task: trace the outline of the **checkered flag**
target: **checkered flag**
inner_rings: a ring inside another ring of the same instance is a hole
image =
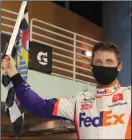
[[[25,81],[27,80],[27,73],[28,73],[28,50],[29,50],[29,30],[28,30],[28,11],[27,11],[27,2],[26,1],[22,2],[21,9],[20,10],[22,10],[22,8],[23,8],[23,14],[20,22],[20,24],[18,29],[17,35],[15,39],[15,42],[13,46],[12,51],[11,51],[11,54],[14,59],[16,63],[16,67],[21,76],[20,74]],[[15,93],[14,87],[10,79],[7,75],[4,75],[2,76],[2,82],[4,87],[7,89],[8,92],[6,100],[6,106],[5,111],[11,122],[12,123],[12,127],[13,127],[13,132],[16,137],[19,136],[19,134],[21,133],[23,127],[23,123],[24,123],[24,111],[25,110],[24,107],[22,105],[19,100],[17,98]],[[6,49],[6,53],[5,53],[7,55],[7,51],[9,51],[9,48]],[[23,8],[22,6],[24,6],[25,3],[25,8]],[[19,17],[19,20],[20,20],[20,17]],[[26,5],[25,2],[26,2]],[[20,11],[19,14],[20,14]],[[20,16],[20,15],[17,15]],[[18,20],[18,17],[17,20]],[[18,26],[18,23],[17,26]],[[15,30],[15,27],[14,27]],[[22,13],[22,11],[21,12]]]

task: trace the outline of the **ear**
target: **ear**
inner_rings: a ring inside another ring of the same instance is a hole
[[[121,71],[123,67],[123,62],[120,62],[117,69],[119,71]]]

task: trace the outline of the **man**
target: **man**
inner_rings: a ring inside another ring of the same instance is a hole
[[[94,46],[92,56],[92,63],[91,63],[93,75],[97,83],[97,87],[94,93],[87,92],[83,92],[77,95],[76,97],[68,99],[55,99],[55,98],[47,100],[40,97],[33,91],[27,83],[23,81],[21,77],[17,71],[13,59],[10,57],[6,57],[2,62],[2,67],[6,73],[10,76],[14,86],[15,86],[16,95],[23,105],[27,109],[34,114],[41,117],[46,117],[57,116],[61,117],[75,121],[78,139],[130,139],[131,137],[130,124],[131,126],[131,91],[130,87],[121,87],[117,79],[118,72],[122,71],[123,63],[124,62],[120,62],[120,55],[118,47],[112,43],[102,42],[104,43],[99,43]]]

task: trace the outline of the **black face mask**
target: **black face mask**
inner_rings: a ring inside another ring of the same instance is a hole
[[[115,67],[108,67],[100,66],[92,65],[93,68],[92,69],[93,75],[97,82],[102,85],[107,85],[113,82],[116,78],[118,74],[117,67],[119,66]]]

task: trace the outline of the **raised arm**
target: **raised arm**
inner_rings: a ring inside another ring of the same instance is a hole
[[[75,99],[76,98],[66,99],[58,99],[54,98],[50,99],[43,99],[36,93],[30,88],[29,84],[24,81],[21,77],[19,73],[17,71],[15,67],[15,65],[12,58],[6,57],[2,62],[2,67],[7,74],[9,75],[14,86],[15,87],[16,95],[24,107],[30,112],[37,116],[42,117],[53,117],[57,116],[72,120],[74,119]]]

